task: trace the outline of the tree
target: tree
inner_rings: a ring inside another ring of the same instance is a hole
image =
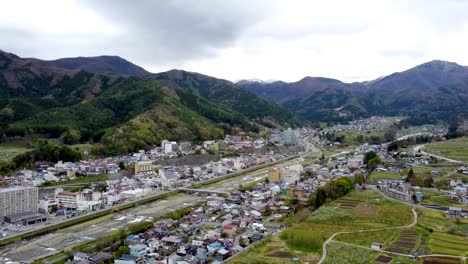
[[[63,133],[61,137],[62,137],[62,141],[64,144],[71,145],[79,143],[81,136],[80,132],[76,130],[72,129],[69,129],[69,130]]]
[[[414,183],[416,179],[415,173],[414,172],[412,168],[411,167],[408,173],[406,178],[406,182],[410,182],[411,184],[415,184]]]
[[[385,133],[384,136],[384,140],[387,142],[395,140],[397,133],[398,128],[398,124],[394,123],[389,128]]]
[[[360,134],[356,137],[356,141],[360,144],[364,143],[364,136]]]
[[[426,187],[431,188],[429,187],[433,187],[434,183],[434,179],[429,175],[428,175],[423,182],[423,186]]]
[[[327,198],[327,194],[325,189],[321,187],[317,189],[314,204],[315,208],[317,209],[324,204],[325,204]]]
[[[399,145],[398,142],[394,142],[390,143],[387,147],[387,151],[397,151],[399,149]]]
[[[119,168],[122,170],[126,170],[127,168],[127,166],[125,162],[124,161],[120,161],[119,164]]]
[[[378,156],[368,161],[367,168],[369,171],[373,171],[378,165],[382,163],[382,160]]]
[[[373,151],[369,151],[371,152],[367,152],[365,155],[363,160],[364,164],[366,164],[367,165],[370,160],[378,156],[377,155],[374,151]]]
[[[362,185],[363,184],[365,179],[364,180],[364,176],[360,173],[358,174],[357,174],[354,180],[354,182],[360,185]]]

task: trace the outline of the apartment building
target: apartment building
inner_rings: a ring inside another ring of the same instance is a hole
[[[35,187],[12,187],[8,188],[0,189],[0,221],[3,221],[4,217],[5,216],[27,212],[32,212],[36,213],[38,209],[38,189]]]

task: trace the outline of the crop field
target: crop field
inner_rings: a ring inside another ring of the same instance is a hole
[[[0,161],[8,161],[10,160],[17,155],[22,154],[31,150],[31,149],[24,147],[16,146],[12,146],[0,145]]]
[[[424,149],[427,152],[463,162],[468,162],[468,137],[462,137],[460,138],[452,139],[445,142],[439,142],[427,144]]]
[[[464,263],[459,259],[447,257],[427,257],[429,258],[424,258],[423,263],[424,264],[457,264]]]
[[[391,243],[386,249],[388,251],[403,254],[409,254],[412,252],[419,242],[420,236],[416,231],[410,230],[405,230],[401,231],[399,236],[397,240]]]
[[[229,261],[227,263],[235,264],[256,263],[263,263],[282,264],[291,263],[293,257],[298,257],[301,261],[314,263],[318,261],[319,255],[310,254],[306,254],[290,250],[278,236],[268,238],[263,241],[259,242]]]
[[[420,216],[418,223],[418,229],[423,236],[425,241],[424,248],[427,253],[463,256],[468,256],[468,241],[466,238],[468,235],[468,219],[460,219],[456,220],[445,217],[443,213],[424,209],[418,209],[418,213]]]
[[[343,242],[350,243],[370,248],[372,242],[376,242],[381,243],[385,247],[387,246],[398,237],[400,233],[400,229],[388,229],[390,230],[385,230],[369,232],[358,233],[346,234],[341,234],[335,237],[334,240]]]
[[[376,252],[369,249],[359,248],[335,242],[329,243],[328,251],[328,255],[325,261],[326,264],[340,264],[347,263],[351,264],[366,263],[373,263],[372,261],[377,258],[380,252]]]

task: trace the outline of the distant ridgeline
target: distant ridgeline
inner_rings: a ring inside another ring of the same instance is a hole
[[[410,116],[403,125],[419,125],[443,121],[448,122],[459,114],[468,112],[468,67],[445,61],[431,61],[405,71],[396,73],[371,81],[364,82],[346,83],[333,79],[317,77],[306,77],[297,82],[289,83],[280,81],[269,83],[254,81],[241,81],[237,83],[241,87],[280,105],[312,122],[339,122],[361,117],[368,117],[373,115],[390,116]]]
[[[237,86],[230,82],[199,74],[173,70],[167,73],[151,74],[121,58],[108,56],[85,58],[71,58],[52,61],[44,61],[36,59],[24,59],[12,54],[0,51],[0,136],[3,141],[15,138],[34,137],[60,138],[64,143],[71,144],[88,142],[95,143],[95,148],[104,154],[113,154],[144,149],[160,143],[162,139],[175,140],[202,140],[223,138],[224,134],[241,130],[257,132],[261,126],[278,127],[296,127],[302,124],[303,119],[283,108]]]

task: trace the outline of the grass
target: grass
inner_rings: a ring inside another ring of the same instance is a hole
[[[434,254],[442,254],[462,256],[468,256],[468,240],[465,239],[468,235],[468,219],[458,219],[458,220],[445,217],[443,213],[426,209],[418,209],[418,214],[420,215],[417,227],[424,237],[426,242],[424,246],[427,252]]]
[[[42,185],[41,186],[41,187],[58,186],[60,185],[75,184],[87,183],[96,182],[108,180],[108,175],[100,174],[101,175],[84,176],[80,176],[70,180],[65,181],[53,182],[48,182]]]
[[[403,175],[401,173],[397,173],[385,171],[375,171],[371,173],[367,180],[367,183],[371,184],[375,184],[380,180],[402,180]]]
[[[373,261],[380,253],[374,251],[342,244],[335,242],[329,244],[328,249],[329,253],[326,259],[325,263],[330,264],[337,264],[348,263],[352,264],[357,263],[355,264],[362,263],[373,263]]]
[[[348,234],[343,234],[336,236],[334,240],[339,241],[355,244],[367,247],[371,247],[370,246],[372,242],[377,242],[381,243],[385,247],[390,244],[390,242],[396,239],[400,233],[400,229],[391,229],[387,230],[377,231],[372,232],[368,232]]]
[[[32,149],[25,147],[9,145],[2,145],[4,144],[0,145],[0,161],[8,161],[10,160],[17,155],[22,154],[26,152],[31,151]]]
[[[440,205],[441,206],[448,207],[452,206],[459,207],[463,209],[468,210],[468,206],[461,203],[457,201],[453,200],[451,200],[442,196],[433,196],[427,199],[423,199],[423,203]]]
[[[468,162],[468,137],[459,137],[461,138],[452,139],[445,142],[439,142],[428,144],[426,145],[424,150],[431,153],[445,157],[463,162]]]
[[[412,222],[412,215],[410,207],[388,199],[383,197],[375,191],[368,190],[366,191],[355,191],[336,201],[323,206],[308,216],[302,222],[297,222],[290,228],[283,232],[280,237],[285,245],[287,250],[292,251],[297,254],[302,254],[306,258],[316,259],[322,252],[322,243],[335,232],[346,231],[354,231],[366,229],[405,225]],[[241,256],[236,257],[236,263],[261,263],[264,252],[260,251],[254,255],[250,253],[246,254],[245,259]],[[353,202],[357,205],[352,208],[340,208],[339,201],[347,200]],[[263,260],[263,264],[270,262]],[[356,260],[356,263],[363,263]],[[253,260],[259,260],[255,262]]]

